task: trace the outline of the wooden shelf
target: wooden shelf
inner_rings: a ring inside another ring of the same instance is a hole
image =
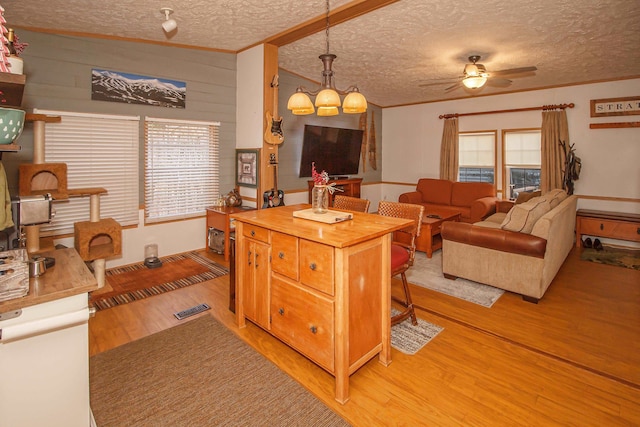
[[[617,123],[594,123],[590,124],[590,129],[598,129],[619,128],[629,128],[640,127],[640,122],[619,122]]]
[[[15,108],[21,108],[24,89],[26,81],[26,77],[24,74],[0,73],[0,105]]]
[[[0,145],[0,152],[17,152],[21,150],[21,146],[16,144],[6,144],[4,145]]]
[[[28,122],[42,121],[48,123],[57,123],[61,122],[61,117],[59,116],[51,116],[43,114],[39,114],[27,113],[25,117],[25,121]]]
[[[106,194],[107,190],[104,188],[95,187],[97,188],[89,188],[71,189],[67,189],[68,196],[71,197],[80,197],[90,195],[88,196],[93,195]]]

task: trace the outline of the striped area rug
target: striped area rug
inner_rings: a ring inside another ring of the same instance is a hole
[[[148,269],[143,263],[139,263],[115,268],[107,270],[105,274],[106,282],[106,287],[91,294],[91,301],[98,311],[125,304],[206,281],[228,274],[227,268],[210,260],[205,256],[197,252],[189,252],[160,258],[163,264],[160,268]]]

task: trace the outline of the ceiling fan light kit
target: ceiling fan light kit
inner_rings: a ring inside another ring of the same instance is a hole
[[[487,81],[487,76],[484,76],[480,75],[478,76],[468,76],[463,79],[462,82],[464,86],[470,89],[478,89],[482,87]]]
[[[480,59],[480,56],[475,55],[468,58],[472,63],[470,64],[466,64],[463,73],[465,77],[463,78],[462,82],[464,86],[470,89],[478,89],[482,87],[486,83],[489,76],[484,65],[475,63]]]
[[[310,91],[302,86],[298,87],[293,95],[289,98],[287,108],[295,115],[305,115],[312,114],[315,110],[312,102],[309,96],[316,96],[315,105],[318,109],[317,116],[331,116],[339,114],[338,108],[341,104],[340,95],[347,95],[342,103],[343,113],[352,114],[356,114],[366,112],[367,108],[367,102],[365,97],[361,94],[356,86],[351,86],[344,91],[336,89],[334,79],[334,74],[332,68],[332,63],[337,57],[336,55],[329,53],[329,0],[326,0],[326,42],[327,52],[319,57],[323,64],[322,80],[320,88],[314,91]]]

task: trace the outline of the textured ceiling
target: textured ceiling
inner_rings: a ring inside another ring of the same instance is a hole
[[[382,107],[623,78],[640,77],[640,0],[401,0],[330,28],[330,51],[338,56],[333,67],[339,89],[356,83],[369,101]],[[116,2],[88,2],[84,0],[2,0],[8,25],[36,30],[41,29],[86,34],[97,34],[238,52],[325,13],[325,0],[272,0],[120,0]],[[446,93],[444,89],[461,74],[469,55],[479,55],[488,72],[527,66],[537,66],[537,71],[515,79],[508,88],[487,87],[475,92],[468,92],[461,88]],[[319,81],[322,68],[318,55],[326,51],[325,31],[320,32],[279,47],[279,63],[282,68],[315,81]],[[172,7],[179,30],[170,38],[165,37],[160,25],[164,19],[160,7]],[[331,0],[332,12],[347,4],[375,3],[375,0]]]

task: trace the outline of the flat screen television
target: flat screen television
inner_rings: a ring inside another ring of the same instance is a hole
[[[312,162],[315,162],[317,172],[325,171],[332,177],[341,177],[358,174],[360,161],[362,140],[364,131],[362,130],[328,127],[312,125],[305,125],[299,177],[312,177]]]

